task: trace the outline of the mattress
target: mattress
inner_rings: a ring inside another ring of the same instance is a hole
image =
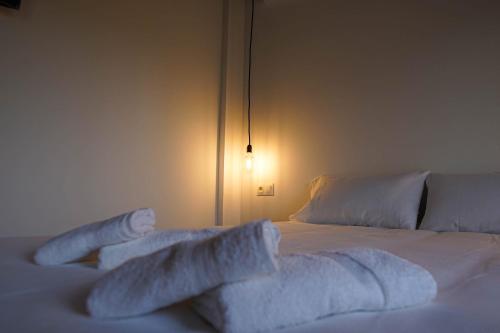
[[[437,299],[431,304],[409,309],[374,313],[362,312],[327,317],[309,324],[279,330],[283,333],[300,332],[409,332],[500,332],[500,286],[500,235],[469,233],[439,233],[422,230],[413,231],[407,230],[309,224],[294,222],[281,222],[277,224],[282,232],[281,253],[306,252],[354,247],[373,247],[386,250],[421,265],[430,271],[438,283],[439,291]],[[89,265],[75,264],[56,267],[43,267],[32,264],[31,257],[34,250],[47,239],[41,238],[1,238],[0,243],[0,332],[110,332],[213,332],[212,327],[191,310],[188,302],[169,307],[145,316],[119,320],[101,320],[90,318],[85,311],[85,298],[93,283],[104,273]]]

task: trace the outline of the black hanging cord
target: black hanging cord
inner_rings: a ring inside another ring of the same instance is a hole
[[[252,153],[251,138],[251,80],[252,58],[252,52],[253,36],[254,18],[255,4],[255,0],[252,0],[251,16],[250,27],[250,33],[248,63],[248,75],[247,80],[248,78],[247,87],[247,108],[248,130],[248,141],[247,152]]]

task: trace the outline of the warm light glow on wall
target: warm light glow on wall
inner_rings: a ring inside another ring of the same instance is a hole
[[[253,153],[246,153],[244,157],[244,162],[245,170],[250,171],[255,178],[261,178],[271,176],[275,169],[275,160],[271,154],[259,151],[259,154]]]
[[[259,154],[254,155],[253,168],[254,179],[258,181],[273,181],[276,174],[276,161],[275,154],[268,152],[260,152],[259,150]]]

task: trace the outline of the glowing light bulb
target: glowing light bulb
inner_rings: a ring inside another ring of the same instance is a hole
[[[254,157],[252,151],[252,146],[250,145],[248,145],[245,157],[245,166],[248,171],[250,171],[253,169],[254,165]]]
[[[253,157],[251,153],[247,154],[246,153],[245,160],[245,166],[248,171],[252,170],[253,168],[254,161]]]

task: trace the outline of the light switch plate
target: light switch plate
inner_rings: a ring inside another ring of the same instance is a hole
[[[257,196],[274,196],[274,184],[269,184],[265,185],[259,185],[257,188]]]

